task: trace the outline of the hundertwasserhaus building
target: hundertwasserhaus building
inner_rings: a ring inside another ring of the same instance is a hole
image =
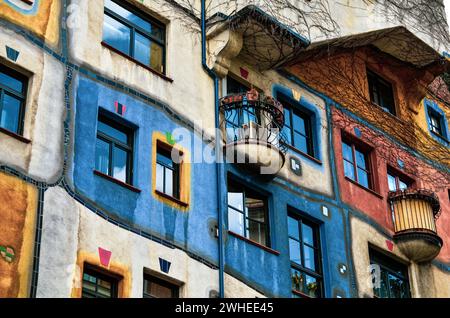
[[[393,298],[450,297],[450,150],[449,35],[443,1],[407,1],[409,8],[393,0],[353,1],[311,0],[286,1],[144,0],[0,0],[0,297],[82,297],[107,298],[178,297]]]

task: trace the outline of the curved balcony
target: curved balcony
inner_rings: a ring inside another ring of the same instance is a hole
[[[432,260],[438,255],[443,244],[442,240],[437,234],[436,225],[435,221],[439,215],[440,211],[440,204],[436,194],[429,190],[419,189],[407,189],[389,193],[389,201],[392,208],[395,234],[394,240],[401,251],[411,260],[417,263],[427,262]]]
[[[284,114],[282,104],[271,97],[259,94],[254,88],[246,93],[240,94],[229,95],[221,99],[220,104],[222,117],[221,128],[226,137],[226,143],[225,150],[227,162],[237,164],[238,166],[261,175],[272,176],[276,175],[284,165],[286,149],[282,132],[284,124]]]

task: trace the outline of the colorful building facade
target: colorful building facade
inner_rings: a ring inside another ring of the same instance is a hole
[[[419,35],[409,25],[381,29],[377,7],[366,8],[374,23],[363,22],[349,11],[334,18],[346,36],[318,41],[331,36],[313,31],[307,37],[259,3],[249,3],[234,13],[232,7],[199,2],[197,12],[187,16],[181,4],[163,1],[0,0],[0,174],[2,230],[0,236],[0,297],[116,297],[120,298],[163,297],[315,297],[338,298],[363,297],[449,297],[449,187],[449,100],[435,79],[448,70],[448,63],[438,50],[447,45]]]

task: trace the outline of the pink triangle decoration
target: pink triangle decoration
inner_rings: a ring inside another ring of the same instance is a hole
[[[100,247],[98,249],[99,254],[100,262],[102,266],[109,267],[110,262],[112,254],[112,252],[104,249]]]

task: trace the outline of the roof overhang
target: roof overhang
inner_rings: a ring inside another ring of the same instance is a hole
[[[208,35],[209,39],[226,30],[231,30],[242,37],[242,47],[239,53],[239,57],[247,63],[258,68],[260,70],[265,70],[273,68],[281,64],[294,57],[300,51],[309,45],[309,41],[258,7],[253,5],[249,5],[232,15],[228,16],[219,13],[212,17],[210,21],[218,20],[221,22],[214,22],[216,25]]]

